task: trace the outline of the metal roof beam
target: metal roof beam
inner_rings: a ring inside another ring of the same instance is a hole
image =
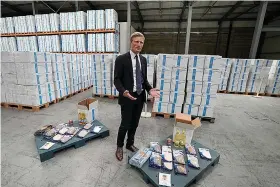
[[[144,22],[179,22],[179,19],[156,19],[154,20],[144,20]],[[205,22],[210,21],[217,22],[220,20],[218,19],[192,19],[192,22]],[[254,21],[257,19],[253,18],[240,18],[238,19],[234,20],[236,21]],[[138,23],[141,21],[137,20],[130,20],[133,22]],[[187,21],[187,19],[182,19],[182,23],[183,22]],[[231,19],[226,19],[223,21],[231,21]]]
[[[144,27],[144,22],[142,14],[141,13],[141,9],[140,11],[139,5],[137,1],[133,1],[132,3],[136,9],[138,16],[142,26],[142,31]]]
[[[236,21],[234,20],[241,16],[248,13],[253,9],[259,6],[259,4],[257,4],[253,6],[246,10],[247,11],[242,12],[236,16],[230,19],[232,19],[232,21]],[[257,12],[256,11],[256,13],[257,13]]]
[[[187,6],[188,6],[188,1],[184,1],[181,12],[179,19],[179,23],[180,25],[183,19],[183,16]]]
[[[234,4],[236,5],[233,5],[229,11],[219,20],[218,24],[219,24],[225,20],[226,18],[227,20],[227,17],[237,9],[243,2],[244,1],[239,1]]]
[[[25,15],[30,14],[29,12],[26,12],[12,5],[11,5],[8,3],[4,1],[1,1],[1,5],[2,5],[16,12],[21,13]]]
[[[83,1],[92,9],[97,10],[97,7],[93,5],[90,1]]]

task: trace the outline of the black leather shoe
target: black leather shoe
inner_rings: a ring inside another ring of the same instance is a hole
[[[116,158],[120,161],[124,160],[123,159],[123,148],[121,147],[117,147],[116,154],[115,152]]]
[[[133,145],[129,146],[126,146],[126,150],[127,149],[133,152],[137,152],[139,149]]]

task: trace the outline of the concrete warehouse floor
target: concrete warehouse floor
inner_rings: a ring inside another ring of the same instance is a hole
[[[127,165],[127,159],[120,163],[115,159],[116,137],[120,121],[120,108],[115,100],[110,100],[106,98],[99,98],[100,104],[100,119],[110,130],[110,137],[89,142],[86,146],[76,149],[72,148],[56,154],[54,158],[45,162],[41,163],[36,149],[33,133],[38,127],[47,124],[55,124],[77,118],[76,104],[82,99],[91,95],[91,89],[36,113],[6,109],[2,109],[2,157],[2,185],[12,187],[37,187],[41,186],[90,187],[114,186],[119,187],[140,187],[149,186],[142,180],[142,176],[134,169]],[[205,174],[201,180],[192,186],[203,187],[224,187],[243,186],[266,187],[279,186],[280,182],[280,98],[264,97],[259,99],[248,96],[219,94],[217,106],[215,110],[216,123],[212,124],[205,122],[195,133],[195,139],[205,145],[218,151],[221,156],[219,164]],[[173,119],[158,118],[141,119],[136,136],[136,146],[141,147],[148,146],[149,142],[163,139],[172,133]]]

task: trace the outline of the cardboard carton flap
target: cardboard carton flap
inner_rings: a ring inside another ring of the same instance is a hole
[[[177,112],[175,118],[176,122],[178,122],[190,124],[192,123],[191,116],[186,114],[178,113]]]
[[[89,110],[90,109],[89,105],[90,107],[90,104],[97,101],[97,99],[92,98],[88,98],[84,100],[83,100],[78,103],[78,108],[84,109],[85,107]]]
[[[195,118],[192,122],[192,126],[193,125],[195,129],[201,126],[201,122],[199,117]]]

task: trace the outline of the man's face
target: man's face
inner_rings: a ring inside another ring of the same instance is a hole
[[[140,53],[143,47],[144,43],[144,38],[139,36],[140,37],[134,37],[131,42],[131,51],[135,53]]]

